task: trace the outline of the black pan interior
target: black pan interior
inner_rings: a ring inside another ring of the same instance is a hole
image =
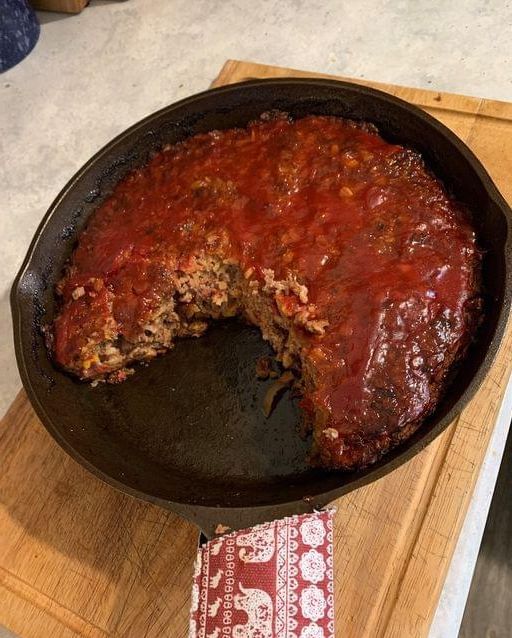
[[[440,433],[473,393],[493,358],[508,314],[510,289],[509,209],[476,159],[445,127],[414,107],[380,92],[352,84],[321,80],[285,80],[255,81],[206,92],[171,106],[143,120],[105,147],[76,175],[57,198],[38,231],[12,292],[12,300],[16,348],[20,371],[30,399],[48,430],[73,456],[102,477],[129,491],[165,504],[201,505],[218,508],[276,506],[309,497],[319,504],[376,478],[407,460]],[[269,420],[262,415],[261,406],[267,383],[255,379],[254,368],[257,357],[270,351],[256,330],[233,321],[217,325],[202,339],[181,341],[173,352],[142,368],[123,385],[92,388],[56,370],[49,359],[41,333],[41,325],[51,322],[54,311],[54,287],[89,215],[109,193],[113,185],[133,168],[144,164],[157,148],[200,132],[243,125],[270,109],[284,110],[296,117],[312,114],[329,114],[374,122],[384,137],[419,150],[431,168],[473,213],[484,257],[486,318],[464,362],[452,379],[450,387],[435,413],[410,440],[367,471],[341,474],[310,469],[305,460],[308,444],[297,437],[298,409],[295,401],[283,400]]]

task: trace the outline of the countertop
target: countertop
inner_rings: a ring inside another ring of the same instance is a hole
[[[126,2],[93,2],[78,16],[39,13],[42,26],[40,40],[29,57],[0,77],[0,144],[3,160],[0,164],[0,189],[4,212],[0,218],[0,243],[4,263],[0,275],[0,364],[4,371],[0,384],[0,411],[5,411],[20,386],[12,345],[8,297],[10,286],[39,221],[62,186],[95,151],[128,126],[164,105],[208,87],[226,58],[252,59],[260,62],[490,98],[512,101],[511,45],[512,2],[463,0],[446,3],[441,0],[401,2],[370,0],[352,3],[288,0],[221,3],[156,0],[130,0]],[[512,390],[510,386],[460,539],[430,634],[434,638],[448,638],[457,634],[510,421]]]

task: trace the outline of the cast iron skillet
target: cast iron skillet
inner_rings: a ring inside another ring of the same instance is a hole
[[[234,529],[323,506],[333,499],[378,478],[410,459],[443,431],[473,395],[493,360],[505,327],[510,305],[511,261],[510,210],[476,157],[447,128],[414,106],[382,92],[349,83],[316,79],[277,79],[242,83],[207,91],[171,105],[137,123],[102,149],[72,178],[53,203],[37,231],[11,293],[16,354],[23,383],[36,412],[52,436],[77,461],[113,486],[172,510],[197,524],[209,536],[219,522]],[[157,148],[200,132],[242,126],[269,109],[280,109],[298,117],[308,114],[329,114],[374,122],[386,139],[417,149],[450,190],[472,210],[483,255],[486,318],[463,364],[452,377],[449,389],[436,410],[413,437],[365,471],[340,473],[309,469],[304,459],[309,444],[297,436],[298,409],[292,400],[283,400],[268,421],[260,410],[266,384],[254,378],[256,357],[271,352],[256,330],[235,322],[216,325],[202,339],[181,341],[174,351],[142,368],[123,385],[92,388],[57,370],[49,359],[40,329],[54,317],[54,287],[89,215],[128,171],[145,163]]]

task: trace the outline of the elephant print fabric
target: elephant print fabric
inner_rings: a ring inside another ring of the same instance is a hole
[[[332,510],[286,518],[214,539],[199,549],[195,565],[189,638],[334,638]]]

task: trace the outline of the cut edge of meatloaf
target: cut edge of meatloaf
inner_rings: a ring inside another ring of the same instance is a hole
[[[120,382],[133,372],[129,367],[133,363],[147,361],[173,348],[176,338],[199,337],[206,331],[211,320],[240,316],[260,329],[262,336],[274,349],[276,358],[283,366],[301,372],[304,362],[301,356],[303,337],[308,334],[323,334],[329,322],[317,316],[315,305],[308,303],[308,288],[290,271],[284,279],[276,279],[273,270],[264,268],[259,278],[251,267],[243,273],[237,262],[212,253],[205,252],[192,258],[186,271],[179,270],[174,273],[172,285],[166,295],[162,297],[157,306],[146,318],[135,338],[128,339],[119,328],[113,313],[113,298],[105,303],[108,310],[103,316],[103,325],[95,327],[70,359],[63,361],[62,356],[57,358],[61,366],[83,380],[94,381]],[[96,299],[100,285],[91,279],[90,284],[77,287],[68,295],[55,320],[53,328],[47,331],[48,346],[56,354],[56,334],[58,324],[70,310],[69,305],[82,305],[87,313],[87,304]],[[303,376],[296,381],[302,390],[312,389],[314,382],[312,374],[308,374],[306,360]],[[60,293],[65,289],[68,276],[64,277],[57,288]]]

